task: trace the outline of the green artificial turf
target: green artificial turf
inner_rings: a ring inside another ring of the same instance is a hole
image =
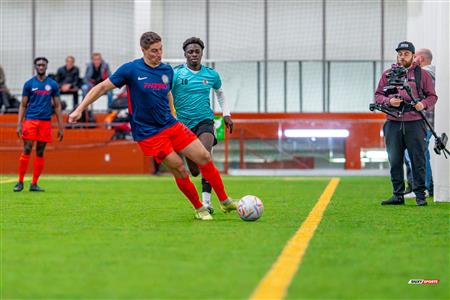
[[[170,177],[118,176],[44,176],[39,184],[47,190],[43,193],[31,193],[26,190],[20,193],[12,193],[14,182],[0,183],[1,207],[1,299],[44,299],[240,299],[247,299],[276,259],[287,242],[305,219],[328,183],[326,178],[242,177],[225,177],[224,181],[230,195],[236,199],[250,193],[258,196],[264,201],[265,211],[261,219],[255,222],[243,222],[235,213],[226,215],[221,212],[215,199],[215,220],[210,222],[193,220],[193,210]],[[347,299],[378,298],[389,299],[448,298],[449,249],[448,234],[448,203],[429,203],[429,207],[416,207],[411,200],[404,207],[382,207],[378,202],[389,195],[390,187],[388,178],[342,178],[288,291],[287,299]],[[441,279],[439,286],[407,285],[408,279]],[[193,179],[197,187],[201,187],[200,179]]]

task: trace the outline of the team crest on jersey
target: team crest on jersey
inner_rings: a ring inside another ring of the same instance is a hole
[[[207,85],[208,84],[208,80],[204,79],[203,82],[204,85]]]
[[[46,84],[48,85],[45,85],[45,89],[46,91],[50,91],[52,89],[50,85]]]
[[[164,74],[163,74],[161,78],[164,84],[168,84],[169,80],[168,76]]]

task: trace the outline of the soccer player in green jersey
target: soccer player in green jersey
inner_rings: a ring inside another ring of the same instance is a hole
[[[215,136],[214,119],[214,113],[211,108],[210,91],[214,89],[218,102],[222,109],[225,124],[230,133],[232,133],[233,125],[229,109],[222,90],[222,84],[221,79],[217,71],[201,64],[203,52],[205,46],[202,40],[192,36],[183,43],[184,56],[186,57],[186,63],[178,66],[174,68],[174,74],[172,90],[173,100],[173,105],[175,109],[177,118],[196,134],[199,140],[211,154],[213,146],[217,144],[217,140]],[[213,214],[213,208],[211,204],[211,185],[202,177],[202,201],[204,206]],[[196,164],[186,157],[190,171],[193,176],[199,176],[199,170]]]

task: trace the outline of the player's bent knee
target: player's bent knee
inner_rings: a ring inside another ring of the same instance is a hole
[[[189,176],[189,174],[184,165],[185,164],[181,164],[177,166],[176,165],[175,171],[178,173],[181,178],[185,178]]]
[[[24,145],[23,151],[25,155],[30,155],[32,151],[32,145],[26,145],[25,147]]]
[[[185,168],[183,172],[180,172],[180,177],[183,178],[188,178],[189,176],[189,174]]]
[[[44,155],[45,150],[45,146],[43,147],[37,147],[36,150],[36,155],[39,157],[43,157]]]
[[[182,168],[172,168],[170,169],[172,173],[175,178],[186,178],[190,175],[184,167]]]
[[[212,158],[211,159],[211,154],[207,151],[205,150],[204,152],[203,150],[199,158],[200,162],[199,165],[203,165],[208,163],[210,162]]]

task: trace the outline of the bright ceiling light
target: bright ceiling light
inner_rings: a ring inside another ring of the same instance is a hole
[[[331,137],[340,138],[345,138],[349,136],[349,131],[346,129],[288,129],[284,130],[284,132],[285,137],[302,138],[333,138]]]

